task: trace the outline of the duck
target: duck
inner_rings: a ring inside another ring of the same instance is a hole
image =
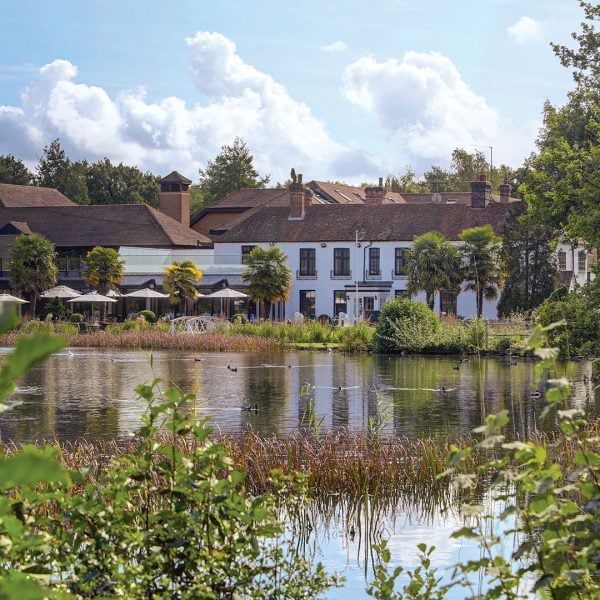
[[[337,386],[339,387],[337,388],[340,393],[343,389],[343,388],[341,384]]]
[[[259,408],[259,407],[258,403],[256,403],[252,405],[245,405],[241,407],[241,410],[244,411],[258,412]]]
[[[510,366],[517,366],[518,364],[518,362],[516,361],[511,361],[510,364]]]
[[[541,393],[540,391],[536,390],[530,392],[530,397],[535,398],[540,398],[542,394]]]
[[[458,365],[456,365],[452,367],[452,369],[458,371],[460,370],[460,366]]]
[[[237,372],[237,367],[232,367],[230,364],[229,366],[228,364],[227,369],[233,372]]]
[[[203,358],[197,357],[196,356],[194,360],[199,362],[200,361],[206,360]]]

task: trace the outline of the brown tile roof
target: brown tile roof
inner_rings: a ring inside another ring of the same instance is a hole
[[[365,193],[364,188],[337,183],[328,182],[310,181],[307,185],[313,192],[317,198],[329,203],[348,204],[362,204],[365,200]],[[403,195],[393,192],[386,192],[384,203],[404,203]]]
[[[156,247],[190,246],[211,245],[209,239],[145,204],[122,205],[72,205],[67,206],[47,207],[11,208],[0,209],[0,229],[12,220],[27,224],[31,231],[40,233],[60,247],[94,246],[99,245],[114,247],[121,246]]]
[[[471,192],[442,192],[437,194],[429,193],[402,193],[401,196],[407,203],[412,204],[441,203],[442,204],[461,204],[470,205],[471,201]],[[492,193],[490,196],[493,203],[500,203],[500,195]],[[510,202],[517,202],[520,200],[516,198],[510,198]]]
[[[171,173],[160,180],[160,181],[165,183],[174,182],[182,183],[186,184],[190,184],[193,182],[189,179],[188,179],[176,171],[172,171]]]
[[[359,205],[313,205],[308,207],[303,220],[289,220],[289,209],[285,207],[262,207],[220,236],[213,236],[213,242],[304,242],[353,241],[358,229],[362,239],[372,241],[411,241],[416,236],[431,231],[438,231],[452,240],[458,240],[461,232],[466,228],[491,224],[496,232],[500,232],[508,204],[495,203],[484,209],[475,209],[462,205],[424,204],[417,207],[409,204],[395,204],[375,206]]]
[[[18,207],[67,206],[74,205],[74,203],[56,189],[35,186],[19,185],[0,183],[0,206],[7,208]]]

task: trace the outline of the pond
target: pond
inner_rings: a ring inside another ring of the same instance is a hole
[[[311,407],[321,430],[348,428],[361,431],[375,420],[383,436],[458,436],[469,433],[489,415],[505,408],[511,417],[508,437],[526,437],[532,430],[554,428],[554,422],[538,422],[544,403],[544,383],[537,380],[533,361],[520,358],[474,358],[462,361],[455,357],[348,355],[332,352],[300,352],[270,354],[153,352],[151,363],[148,353],[75,348],[57,353],[26,374],[10,401],[16,405],[0,419],[0,431],[3,441],[26,442],[57,439],[63,441],[121,438],[136,430],[146,404],[135,397],[134,386],[157,377],[197,396],[192,408],[200,416],[210,416],[212,426],[226,432],[238,432],[250,427],[263,434],[292,432],[305,424]],[[447,578],[450,565],[476,554],[473,544],[451,538],[449,534],[464,524],[458,512],[450,506],[436,506],[405,498],[393,506],[378,507],[376,523],[361,508],[349,510],[342,499],[329,508],[316,507],[304,540],[308,550],[330,570],[341,572],[347,580],[343,588],[331,590],[327,598],[366,598],[365,577],[372,559],[372,542],[388,538],[394,564],[409,568],[417,567],[415,546],[422,542],[438,546],[433,563]],[[600,412],[600,396],[591,382],[591,362],[575,362],[559,366],[573,382],[572,404],[598,416]],[[448,598],[463,598],[465,590],[457,589]]]

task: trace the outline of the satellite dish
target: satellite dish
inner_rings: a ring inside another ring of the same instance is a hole
[[[432,202],[435,203],[441,203],[442,199],[442,198],[441,194],[436,192],[432,196]]]

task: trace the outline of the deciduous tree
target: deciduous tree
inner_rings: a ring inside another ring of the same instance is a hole
[[[0,156],[0,183],[4,183],[22,185],[29,185],[32,181],[32,174],[21,159],[16,158],[11,154]]]
[[[55,286],[58,269],[55,263],[56,255],[54,244],[38,233],[31,233],[17,236],[11,252],[11,257],[9,265],[9,270],[13,284],[19,290],[32,292],[33,296],[31,307],[32,314],[35,315],[37,300],[42,291]]]

